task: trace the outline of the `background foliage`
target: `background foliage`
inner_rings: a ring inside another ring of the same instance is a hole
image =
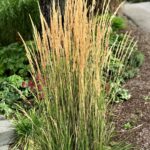
[[[28,62],[25,52],[24,46],[21,44],[17,43],[13,43],[9,45],[8,46],[0,47],[0,77],[4,77],[9,76],[15,74],[17,74],[23,77],[29,76],[27,75],[29,74],[28,69],[29,69]]]
[[[30,20],[29,15],[30,14],[34,22],[38,27],[39,25],[39,16],[37,0],[1,0],[0,3],[0,41],[1,45],[6,45],[19,40],[18,33],[18,32],[27,40],[31,39],[32,35],[32,31],[31,24]]]

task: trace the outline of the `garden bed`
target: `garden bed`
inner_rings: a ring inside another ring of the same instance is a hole
[[[118,140],[126,141],[136,147],[135,150],[149,150],[150,148],[150,123],[149,125],[150,119],[150,70],[150,44],[149,42],[150,38],[150,34],[145,32],[130,21],[128,21],[128,31],[132,31],[132,35],[135,37],[138,42],[138,46],[140,50],[144,53],[145,57],[145,61],[140,70],[138,74],[135,78],[130,80],[124,85],[130,92],[132,96],[131,96],[130,100],[127,101],[123,103],[119,104],[114,107],[114,111],[115,117],[113,118],[115,123],[117,134],[116,139]]]

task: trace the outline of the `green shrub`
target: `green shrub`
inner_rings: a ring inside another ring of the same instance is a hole
[[[19,75],[23,77],[27,77],[29,74],[29,70],[28,72],[29,67],[27,58],[26,56],[24,47],[21,44],[15,43],[9,45],[4,47],[0,47],[0,77],[5,77],[15,74]]]
[[[113,31],[117,31],[125,28],[126,27],[125,20],[121,17],[114,17],[112,20],[112,26],[111,24]]]
[[[128,67],[130,66],[126,67],[123,75],[123,78],[126,80],[133,78],[138,74],[139,69],[138,68]]]
[[[128,65],[134,68],[138,68],[143,64],[144,60],[144,54],[138,50],[137,50],[133,52],[130,59],[129,60]]]
[[[6,45],[17,41],[18,40],[19,40],[18,32],[27,40],[31,39],[32,35],[32,31],[31,24],[30,20],[29,15],[30,14],[34,21],[37,26],[38,26],[39,22],[39,14],[37,2],[39,0],[0,0],[0,33],[1,31],[0,38],[0,42],[2,45]]]
[[[126,66],[125,71],[123,75],[123,78],[126,79],[130,79],[136,76],[139,70],[139,67],[143,64],[144,60],[144,54],[138,50],[136,49],[132,54],[129,60],[128,61],[127,65]]]

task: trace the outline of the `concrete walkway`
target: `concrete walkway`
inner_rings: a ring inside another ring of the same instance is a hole
[[[0,115],[0,150],[7,150],[9,149],[9,145],[13,143],[15,132],[14,128],[12,127],[12,123],[10,121],[6,120],[5,119],[4,117]]]
[[[141,3],[138,3],[134,4],[128,3],[124,4],[124,6],[122,8],[122,13],[130,19],[137,25],[144,30],[148,32],[150,32],[150,2],[145,2]]]

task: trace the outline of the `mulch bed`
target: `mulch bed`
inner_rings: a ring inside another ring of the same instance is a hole
[[[134,24],[130,21],[128,21],[128,28],[127,30],[132,32],[131,35],[133,35],[138,42],[138,46],[139,50],[143,52],[145,56],[145,61],[140,70],[138,74],[135,78],[129,80],[124,86],[124,87],[128,89],[132,96],[129,100],[123,103],[115,105],[114,108],[113,113],[114,115],[113,120],[115,124],[116,130],[116,135],[115,140],[124,141],[128,143],[130,143],[135,147],[134,150],[150,150],[150,100],[146,101],[144,97],[146,96],[150,96],[150,33],[147,33]],[[124,130],[124,125],[129,122],[132,124],[132,128],[128,130]]]

